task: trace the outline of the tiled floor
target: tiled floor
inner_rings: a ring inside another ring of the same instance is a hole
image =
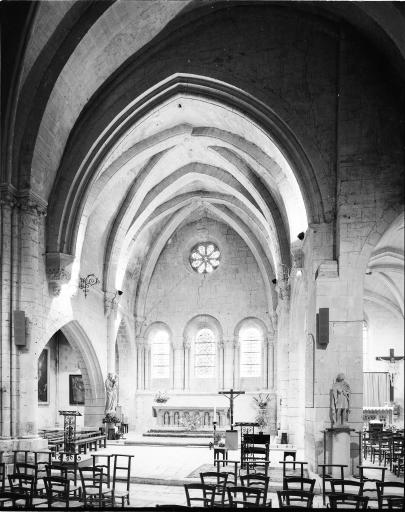
[[[183,483],[197,481],[186,477],[200,466],[212,463],[214,453],[206,446],[186,446],[184,442],[176,442],[181,446],[150,445],[144,444],[144,440],[137,441],[137,436],[129,434],[126,441],[132,444],[124,444],[125,441],[109,442],[106,450],[99,451],[98,453],[113,453],[134,455],[131,473],[130,502],[131,507],[153,507],[157,504],[169,504],[186,505]],[[315,490],[316,494],[314,499],[313,508],[324,508],[321,493],[321,479],[316,475],[310,474],[317,480]],[[273,501],[273,506],[277,506],[277,497],[276,490],[281,488],[282,483],[280,477],[280,481],[272,481],[270,489],[270,497]],[[271,467],[279,466],[280,452],[271,451]],[[228,457],[232,460],[239,460],[239,452],[230,452]],[[397,479],[388,470],[387,479]],[[297,460],[303,460],[303,454],[297,453]]]

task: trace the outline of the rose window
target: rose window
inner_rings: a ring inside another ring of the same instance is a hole
[[[205,242],[197,244],[191,251],[190,256],[190,262],[191,266],[197,273],[204,274],[213,272],[219,265],[221,256],[220,252],[218,248],[214,243],[210,242]]]

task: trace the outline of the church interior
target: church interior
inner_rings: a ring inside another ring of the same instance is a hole
[[[80,483],[86,468],[96,466],[97,456],[106,456],[113,486],[94,506],[191,505],[183,487],[201,482],[198,468],[219,472],[219,457],[235,462],[235,487],[251,462],[264,464],[274,507],[284,498],[287,461],[296,460],[291,475],[316,480],[314,507],[325,507],[325,481],[341,476],[363,482],[365,468],[379,469],[403,494],[392,506],[403,506],[404,458],[404,302],[405,4],[398,2],[295,2],[227,0],[107,0],[5,1],[0,3],[1,56],[0,155],[1,352],[0,369],[0,473],[3,477],[0,503],[16,505],[8,495],[19,463],[43,464],[47,492],[26,499],[52,499],[50,466],[57,458]],[[127,502],[115,488],[116,466],[129,486]],[[87,507],[85,492],[73,498]],[[126,470],[116,461],[125,457]]]

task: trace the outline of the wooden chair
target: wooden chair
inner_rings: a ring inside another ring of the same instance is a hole
[[[316,480],[314,479],[304,478],[292,476],[286,476],[283,481],[283,490],[293,490],[298,489],[309,492],[313,493]]]
[[[28,475],[34,475],[34,490],[33,488],[34,497],[40,497],[45,495],[45,487],[43,481],[43,479],[38,477],[38,466],[35,464],[26,463],[22,462],[17,462],[15,465],[15,471],[17,474]]]
[[[383,462],[385,466],[387,456],[390,451],[390,446],[391,440],[393,436],[392,433],[386,432],[380,432],[375,442],[371,446],[371,460],[374,465],[377,456],[378,458],[378,463],[380,466]]]
[[[70,496],[75,499],[81,499],[82,490],[80,485],[75,484],[76,476],[72,474],[74,469],[70,468],[64,464],[55,462],[49,465],[46,465],[46,477],[57,477],[66,479],[70,481],[69,490]]]
[[[378,502],[378,498],[376,484],[381,483],[385,481],[385,473],[387,468],[380,466],[362,466],[358,466],[360,474],[360,482],[363,483],[363,487],[362,496],[367,495],[370,501]],[[366,472],[374,474],[371,476],[366,476]],[[374,484],[374,487],[365,487],[369,484]]]
[[[60,477],[56,476],[50,476],[48,477],[44,477],[44,482],[45,486],[48,505],[50,507],[67,508],[65,509],[74,508],[80,508],[84,506],[83,502],[78,500],[72,499],[70,487],[71,480],[67,478]]]
[[[240,475],[240,481],[242,486],[247,487],[252,487],[261,490],[261,496],[260,505],[271,507],[272,505],[272,500],[267,500],[268,491],[270,480],[268,476],[260,474],[247,474],[245,475]]]
[[[113,456],[114,458],[114,455],[110,454],[92,454],[93,462],[93,467],[96,467],[103,468],[103,476],[105,476],[107,486],[110,487],[111,479],[111,466],[110,461]]]
[[[227,488],[228,499],[230,508],[231,507],[241,508],[256,507],[260,506],[260,502],[262,495],[262,489],[250,487],[240,486],[231,486]]]
[[[278,500],[279,504],[279,508],[283,508],[296,509],[297,507],[306,508],[312,508],[313,499],[314,495],[312,492],[304,491],[297,489],[289,490],[277,491]]]
[[[342,493],[334,494],[332,493],[328,495],[329,501],[329,507],[332,509],[367,509],[368,501],[368,497],[361,496],[357,494]]]
[[[37,496],[35,490],[35,476],[30,474],[12,473],[14,474],[8,475],[9,484],[10,488],[10,492],[17,495],[20,495],[22,501],[16,501],[15,504],[18,507],[22,506],[26,506],[29,508],[34,508],[40,505],[47,505],[47,501],[42,497]]]
[[[85,507],[92,507],[105,508],[109,506],[114,507],[114,493],[103,483],[103,472],[101,468],[93,467],[85,467],[83,468],[79,467],[82,490],[82,497]]]
[[[258,474],[266,476],[269,476],[269,472],[270,462],[269,460],[260,460],[247,458],[246,460],[245,458],[245,465],[244,467],[246,471],[246,474],[251,474],[253,475]]]
[[[347,465],[343,464],[318,464],[318,468],[322,468],[322,472],[321,476],[322,480],[322,487],[323,505],[327,504],[326,503],[326,497],[327,493],[326,488],[326,483],[331,481],[334,478],[330,471],[331,469],[336,468],[340,468],[340,479],[344,481],[344,469],[348,467]]]
[[[331,494],[353,494],[362,495],[363,491],[364,483],[360,481],[356,480],[338,479],[333,479],[330,481],[331,489]]]
[[[390,510],[394,510],[399,509],[403,510],[405,505],[404,497],[400,497],[395,497],[387,498],[387,509]]]
[[[185,492],[186,496],[187,506],[190,507],[194,505],[202,507],[213,507],[214,503],[215,492],[216,486],[207,484],[195,483],[188,484],[184,484]]]
[[[11,509],[13,510],[17,508],[27,509],[29,506],[29,496],[25,494],[17,493],[8,490],[4,490],[0,496],[0,509]]]
[[[241,465],[244,466],[246,458],[255,459],[269,460],[269,453],[270,435],[260,434],[244,434],[241,444]]]
[[[226,499],[226,490],[228,475],[227,473],[218,472],[209,472],[204,472],[200,473],[200,480],[203,485],[215,485],[214,498],[214,506],[224,506]]]
[[[131,463],[133,455],[119,454],[113,454],[112,457],[114,458],[113,467],[113,471],[112,488],[110,492],[114,497],[114,504],[116,500],[120,500],[121,506],[124,507],[126,501],[129,507],[130,503],[130,485]],[[117,482],[125,482],[125,489],[117,489]],[[122,471],[125,475],[119,475],[117,471]],[[120,462],[123,458],[125,462]]]
[[[378,509],[388,509],[388,500],[391,499],[404,498],[404,482],[390,482],[376,482],[378,505]]]
[[[216,470],[217,471],[228,475],[227,485],[237,485],[238,481],[238,469],[239,461],[228,460],[222,461],[220,460],[215,462]],[[223,462],[225,462],[225,466],[223,466]]]

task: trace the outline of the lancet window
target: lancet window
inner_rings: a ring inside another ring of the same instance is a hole
[[[261,377],[262,359],[262,333],[255,327],[245,329],[241,330],[240,337],[240,377]]]
[[[195,376],[201,378],[211,378],[215,376],[216,356],[216,341],[215,336],[212,330],[207,328],[198,330],[195,341]]]
[[[169,378],[170,354],[170,346],[169,333],[164,330],[160,330],[153,333],[151,341],[151,377],[156,379]]]

